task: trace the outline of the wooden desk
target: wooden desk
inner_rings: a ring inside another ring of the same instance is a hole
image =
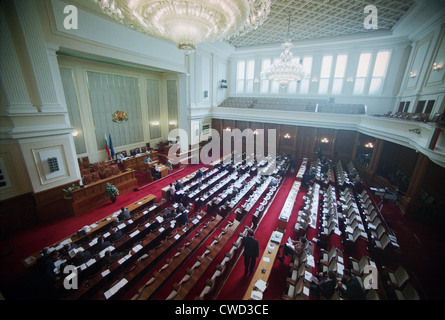
[[[281,232],[285,233],[287,224],[291,216],[291,214],[293,210],[294,204],[296,199],[301,185],[301,181],[294,181],[294,183],[289,193],[285,203],[280,213],[280,215],[278,219],[278,223],[277,230]]]
[[[124,172],[110,177],[106,179],[102,179],[96,182],[87,185],[79,189],[74,190],[72,193],[72,200],[69,201],[72,208],[73,215],[77,215],[94,208],[110,200],[105,195],[104,191],[107,183],[111,183],[117,187],[120,195],[121,195],[133,190],[137,185],[137,181],[134,170],[127,170]]]
[[[157,169],[160,173],[161,178],[163,178],[167,176],[168,174],[168,167],[164,165],[159,166],[158,164]]]
[[[196,171],[180,179],[179,182],[180,180],[183,186],[184,186],[189,183],[190,183],[193,178],[195,177],[197,170]],[[165,200],[167,197],[167,192],[169,188],[169,185],[168,185],[161,189],[162,191],[162,196]],[[200,169],[204,174],[209,169],[205,167]]]
[[[254,289],[255,285],[258,280],[262,280],[267,283],[276,257],[278,253],[280,244],[283,236],[283,233],[274,230],[267,244],[263,254],[254,274],[253,277],[243,298],[243,300],[250,300],[252,292]],[[270,260],[268,262],[264,261],[264,257]],[[272,241],[276,236],[277,242]],[[270,246],[273,245],[273,248]],[[264,272],[261,270],[265,270]]]
[[[140,154],[137,156],[132,156],[122,160],[122,162],[124,169],[131,169],[135,170],[136,173],[141,172],[145,170],[145,163],[144,161],[146,156],[150,156],[151,160],[156,161],[158,158],[158,152],[156,151],[151,151],[153,152]]]
[[[76,232],[47,247],[50,248],[57,248],[59,244],[63,243],[67,241],[71,243],[77,243],[82,242],[87,239],[92,239],[96,235],[102,231],[107,229],[110,223],[114,223],[114,216],[113,218],[114,212],[93,224],[95,227],[91,229],[88,233],[84,235],[79,237]],[[150,194],[134,203],[132,203],[126,207],[130,212],[132,214],[137,210],[144,208],[149,205],[153,204],[156,200],[156,196],[151,194]],[[29,268],[35,265],[38,259],[42,256],[40,250],[22,261],[22,263],[25,268]]]

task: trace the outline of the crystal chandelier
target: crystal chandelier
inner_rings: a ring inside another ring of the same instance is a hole
[[[295,81],[299,81],[308,76],[303,67],[300,63],[292,62],[292,53],[290,50],[292,44],[290,40],[290,20],[291,16],[289,16],[288,32],[287,37],[288,40],[281,45],[284,50],[280,56],[281,60],[274,63],[267,69],[261,73],[262,77],[279,83],[283,87],[287,86],[291,82]]]
[[[259,27],[265,20],[270,10],[271,0],[91,0],[98,4],[106,14],[117,20],[121,23],[135,30],[154,37],[170,40],[176,43],[179,49],[184,50],[188,53],[195,50],[198,43],[230,39],[244,34]]]

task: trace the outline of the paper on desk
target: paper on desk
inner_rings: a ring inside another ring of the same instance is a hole
[[[177,233],[174,237],[175,240],[178,240],[180,237],[179,233],[178,235]]]
[[[270,259],[267,257],[263,257],[263,261],[266,262],[270,262]]]
[[[303,289],[303,294],[307,296],[309,296],[309,292],[310,292],[309,288],[305,287]]]
[[[307,262],[308,266],[313,267],[315,267],[315,263],[314,258],[312,255],[308,255],[307,258]]]
[[[261,292],[257,291],[253,290],[255,291],[252,291],[251,295],[251,299],[254,300],[262,300],[263,298],[263,294]]]
[[[135,231],[131,234],[130,235],[131,239],[132,238],[138,234],[139,234],[139,232],[141,231],[137,230]]]
[[[308,271],[306,269],[305,274],[305,280],[310,281],[312,280],[312,274]]]
[[[25,261],[25,263],[30,264],[36,260],[37,259],[33,256],[28,257]]]
[[[259,279],[255,284],[255,286],[259,291],[264,292],[267,287],[267,285],[265,281],[261,279]]]

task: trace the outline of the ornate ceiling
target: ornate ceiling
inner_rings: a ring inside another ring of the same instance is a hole
[[[376,0],[372,1],[354,0],[272,0],[271,10],[265,23],[256,30],[250,32],[244,36],[229,41],[234,47],[243,47],[281,43],[286,40],[288,28],[288,16],[291,15],[290,32],[290,37],[293,41],[331,37],[376,31],[364,29],[364,20],[371,13],[363,13],[366,5],[373,5],[377,8],[378,30],[391,30],[416,2],[412,0]]]

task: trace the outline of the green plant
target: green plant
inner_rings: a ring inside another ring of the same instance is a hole
[[[67,189],[62,189],[62,190],[67,193],[66,194],[65,196],[67,197],[71,197],[72,195],[72,191],[73,191],[80,188],[80,186],[75,186],[77,185],[73,184],[72,185],[66,188]]]
[[[111,199],[112,199],[119,195],[119,190],[113,185],[109,183],[108,182],[105,188],[105,196]]]

